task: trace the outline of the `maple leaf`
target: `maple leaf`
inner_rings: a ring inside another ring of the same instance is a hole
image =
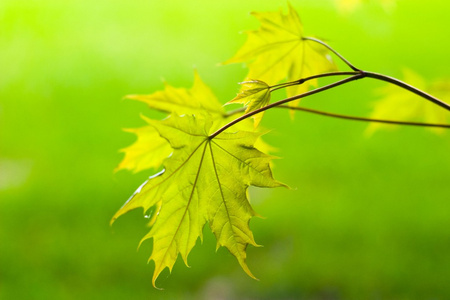
[[[161,111],[180,115],[187,114],[193,114],[210,118],[213,122],[213,128],[217,129],[223,125],[242,115],[238,113],[231,115],[227,114],[217,98],[211,90],[201,79],[197,72],[194,73],[194,83],[191,89],[180,88],[176,88],[166,84],[164,91],[158,91],[149,95],[130,95],[125,98],[141,101],[149,105],[150,108],[156,109]],[[125,155],[123,159],[116,168],[115,171],[126,169],[136,173],[149,168],[157,169],[161,166],[164,159],[170,155],[173,151],[166,139],[162,138],[152,125],[148,125],[140,128],[128,129],[124,131],[133,133],[137,136],[137,140],[131,145],[121,150]],[[235,129],[242,130],[252,130],[251,120],[245,120],[235,125]],[[258,148],[266,152],[270,152],[275,150],[259,138],[256,144]],[[151,123],[149,119],[144,116],[141,117],[148,123]]]
[[[136,142],[129,146],[121,150],[121,152],[125,153],[125,156],[115,170],[116,171],[123,169],[127,169],[136,173],[143,170],[151,168],[158,169],[162,164],[164,159],[168,157],[172,152],[170,145],[165,139],[161,138],[159,134],[153,126],[149,125],[140,128],[126,129],[124,131],[136,134],[137,138]],[[142,118],[149,123],[150,120],[145,117]]]
[[[427,123],[447,123],[450,119],[450,113],[446,110],[406,90],[390,84],[379,90],[383,98],[377,101],[371,114],[370,117],[377,119],[395,119],[421,121]],[[429,84],[418,74],[408,69],[404,69],[403,72],[404,81],[441,99],[450,99],[450,82],[447,80],[439,80]],[[371,123],[368,127],[366,133],[370,135],[377,130],[383,128],[392,128],[392,126],[379,123]],[[437,133],[442,132],[442,128],[434,128],[430,127],[429,129]]]
[[[203,82],[196,71],[194,74],[194,83],[191,89],[180,88],[176,88],[166,83],[164,91],[158,91],[152,94],[146,95],[129,95],[124,98],[141,101],[147,104],[150,108],[169,113],[173,113],[178,115],[189,114],[197,115],[200,114],[208,114],[214,116],[224,116],[225,110],[209,87]]]
[[[234,255],[245,272],[254,278],[246,263],[246,249],[249,244],[257,246],[249,226],[250,219],[256,215],[247,198],[247,188],[251,185],[261,187],[278,187],[284,185],[273,178],[269,163],[274,158],[261,152],[253,146],[261,133],[241,131],[234,132],[229,129],[211,139],[209,136],[214,123],[209,119],[187,115],[183,116],[173,115],[162,121],[150,121],[150,123],[169,144],[174,149],[173,153],[164,163],[165,170],[153,176],[143,184],[114,216],[111,222],[123,214],[141,206],[145,214],[151,207],[156,207],[157,216],[150,231],[142,240],[153,238],[153,251],[149,260],[156,262],[152,281],[154,286],[159,275],[167,266],[171,271],[179,253],[187,266],[187,257],[197,240],[202,238],[202,229],[207,221],[217,240],[217,247],[224,246]]]
[[[227,120],[227,116],[223,107],[211,90],[202,80],[197,72],[194,72],[194,82],[192,88],[188,89],[182,88],[176,88],[165,83],[165,89],[148,95],[129,95],[124,98],[140,101],[146,103],[150,108],[169,113],[181,115],[186,114],[206,115],[211,118],[218,120],[217,126],[221,126],[221,124]],[[121,150],[125,155],[123,159],[114,171],[125,169],[136,172],[151,168],[158,169],[162,164],[163,160],[172,153],[172,149],[167,141],[161,137],[153,126],[149,125],[144,127],[133,129],[127,129],[124,131],[136,134],[137,140],[131,145]],[[148,124],[150,119],[142,117]]]
[[[246,79],[257,79],[266,82],[270,85],[274,85],[279,82],[285,80],[291,81],[329,71],[336,70],[336,66],[329,55],[329,50],[322,46],[312,41],[304,39],[303,27],[297,13],[290,4],[289,9],[286,15],[281,11],[273,12],[253,12],[252,15],[256,17],[260,22],[261,26],[258,30],[247,31],[247,40],[244,44],[233,57],[223,64],[243,62],[247,63],[249,70]],[[310,86],[317,86],[317,80],[311,80],[304,84],[290,87],[287,90],[288,96],[297,95],[307,91]]]
[[[270,99],[270,89],[271,87],[264,82],[259,80],[253,80],[240,83],[242,85],[242,89],[240,93],[233,99],[226,104],[239,103],[243,103],[247,107],[245,113],[252,111],[265,106],[269,103]],[[254,124],[256,128],[259,124],[263,116],[263,112],[253,116],[255,122]]]

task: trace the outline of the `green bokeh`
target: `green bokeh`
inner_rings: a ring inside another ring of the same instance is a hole
[[[391,131],[381,131],[368,138],[364,134],[367,124],[298,113],[293,121],[284,110],[265,113],[263,125],[272,130],[265,139],[279,149],[274,171],[276,177],[295,189],[251,190],[254,208],[267,219],[254,219],[251,224],[256,240],[263,248],[249,248],[248,264],[260,282],[248,278],[231,255],[222,248],[215,254],[215,240],[205,228],[205,242],[192,250],[189,269],[178,261],[171,275],[166,269],[157,281],[164,291],[155,290],[151,285],[153,265],[145,263],[151,251],[151,242],[147,242],[136,252],[137,243],[147,230],[141,211],[131,212],[109,227],[110,218],[129,196],[153,171],[133,174],[123,171],[114,174],[113,170],[123,156],[117,151],[133,142],[134,137],[120,129],[143,125],[139,113],[155,117],[143,104],[121,100],[125,94],[150,93],[163,87],[162,78],[175,86],[190,87],[195,67],[224,103],[234,96],[246,71],[241,65],[216,66],[233,55],[246,38],[237,32],[259,26],[247,12],[286,9],[286,1],[123,1],[65,1],[47,0],[35,1],[3,0],[0,4],[0,299],[220,299],[450,299],[450,148],[449,133],[436,135],[422,128],[397,128]],[[450,76],[448,69],[450,62],[448,34],[450,5],[445,1],[398,1],[396,9],[387,13],[373,1],[353,13],[341,15],[331,1],[291,0],[291,4],[300,12],[307,33],[322,37],[361,68],[399,77],[403,67],[409,67],[430,80]],[[375,98],[372,90],[384,84],[369,80],[350,84],[304,100],[305,107],[366,116]]]

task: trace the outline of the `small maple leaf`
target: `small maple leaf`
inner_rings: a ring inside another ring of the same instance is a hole
[[[260,22],[261,26],[259,30],[247,31],[248,38],[246,42],[236,54],[223,64],[243,62],[248,64],[249,71],[246,77],[248,79],[257,79],[266,82],[270,85],[274,85],[284,80],[292,81],[309,76],[331,71],[336,70],[336,66],[329,55],[329,50],[318,44],[312,41],[304,39],[303,27],[297,13],[290,4],[287,16],[282,11],[272,12],[253,12],[252,15],[256,17]],[[317,80],[312,80],[305,84],[289,87],[287,90],[288,96],[297,95],[307,91],[309,86],[317,86]]]
[[[188,115],[182,116],[173,115],[162,121],[149,121],[162,137],[166,139],[174,150],[172,155],[164,161],[165,170],[157,174],[144,183],[114,216],[111,222],[123,214],[141,206],[145,212],[156,206],[157,216],[150,231],[142,240],[153,238],[153,251],[150,259],[156,263],[152,282],[154,286],[159,275],[167,266],[171,271],[179,253],[188,266],[187,259],[189,253],[202,233],[203,226],[208,223],[217,240],[217,247],[224,246],[234,255],[245,272],[254,278],[246,263],[246,249],[249,244],[257,246],[249,226],[250,219],[256,215],[247,198],[247,188],[251,185],[261,187],[278,187],[284,185],[273,178],[270,166],[273,157],[259,151],[253,146],[261,134],[253,132],[226,130],[213,139],[209,137],[214,124],[211,120]]]
[[[245,113],[258,109],[265,106],[269,103],[271,93],[270,89],[271,87],[264,82],[259,80],[253,80],[249,81],[241,82],[242,88],[241,92],[233,99],[225,104],[239,103],[243,103],[246,107]],[[255,122],[254,124],[256,128],[258,126],[263,116],[263,112],[253,116]]]
[[[383,97],[375,103],[373,112],[369,117],[377,119],[395,119],[421,121],[427,123],[447,123],[450,119],[450,113],[435,104],[428,101],[406,90],[390,84],[379,90],[379,94]],[[441,99],[450,99],[450,80],[439,80],[430,84],[425,81],[421,76],[409,69],[403,69],[404,81]],[[392,126],[379,123],[371,123],[368,127],[366,133],[370,135],[377,130],[383,128],[392,128]],[[429,129],[437,133],[442,132],[442,128],[434,128],[430,127]]]

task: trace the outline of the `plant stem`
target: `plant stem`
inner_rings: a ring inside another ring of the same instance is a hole
[[[444,108],[450,112],[450,105],[429,94],[414,87],[406,83],[395,78],[377,73],[372,72],[364,71],[356,67],[330,46],[324,42],[318,39],[311,37],[303,37],[302,40],[309,40],[317,43],[325,47],[336,55],[354,71],[364,73],[366,78],[367,77],[380,80],[396,85],[405,89],[426,99]]]
[[[276,108],[282,108],[302,111],[331,117],[339,118],[343,119],[360,121],[380,123],[400,125],[420,126],[427,127],[450,128],[450,124],[442,124],[424,123],[418,122],[398,121],[379,119],[368,118],[351,116],[333,113],[326,112],[312,109],[300,107],[292,107],[285,105],[280,105]]]
[[[365,77],[367,77],[387,82],[396,85],[405,89],[440,106],[445,109],[449,111],[450,111],[450,105],[431,95],[404,82],[392,77],[372,72],[362,71],[365,75]]]
[[[256,114],[275,107],[280,107],[309,112],[338,118],[355,120],[373,122],[404,125],[450,128],[450,125],[413,122],[396,121],[356,117],[342,115],[297,107],[281,106],[283,104],[321,92],[347,83],[356,80],[366,77],[383,81],[396,85],[440,106],[450,112],[450,105],[431,95],[415,87],[395,78],[381,74],[362,70],[357,68],[330,46],[324,42],[318,39],[310,37],[303,37],[302,39],[316,42],[327,48],[337,56],[355,72],[333,72],[314,75],[294,81],[271,86],[271,92],[283,88],[295,85],[299,85],[309,80],[324,77],[346,75],[353,75],[347,78],[307,92],[281,100],[245,114],[223,126],[208,137],[212,139],[222,132],[235,124]],[[227,117],[242,110],[235,110],[226,114]]]
[[[356,72],[332,72],[319,74],[307,77],[297,80],[280,84],[272,86],[270,91],[273,91],[295,85],[299,85],[310,80],[326,77],[337,76],[356,75],[360,73],[358,70],[358,72],[354,71]]]
[[[396,85],[409,91],[423,98],[436,104],[449,111],[450,111],[450,105],[435,97],[413,86],[395,78],[385,75],[373,72],[365,71],[360,70],[356,72],[336,72],[324,73],[307,77],[302,79],[273,86],[274,87],[271,91],[303,83],[309,80],[318,78],[334,76],[351,75],[361,75],[362,77],[366,77],[383,81]]]
[[[294,96],[275,102],[266,106],[250,112],[232,121],[218,129],[218,130],[209,136],[209,139],[212,139],[225,130],[237,123],[254,115],[264,111],[283,104],[318,93],[347,83],[356,80],[363,78],[365,76],[364,73],[357,73],[357,74],[347,78],[319,88]]]
[[[256,114],[280,105],[324,91],[362,78],[367,77],[391,83],[403,88],[432,102],[450,111],[450,105],[404,82],[389,76],[371,72],[361,71],[356,72],[348,72],[355,75],[333,83],[307,92],[281,100],[245,114],[225,125],[209,136],[209,139],[212,139],[225,130],[237,123]],[[319,114],[363,121],[369,121],[385,123],[422,126],[439,127],[447,128],[447,125],[443,124],[434,124],[411,122],[405,122],[373,119],[345,116],[322,112]],[[310,80],[319,76],[329,74],[325,76],[344,75],[345,72],[337,72],[335,73],[329,73],[321,74],[305,78],[306,79]],[[300,79],[296,82],[305,82]],[[297,109],[307,111],[307,109],[301,109]]]
[[[450,124],[446,124],[424,123],[420,122],[400,121],[389,120],[369,118],[353,116],[346,115],[333,113],[312,109],[301,107],[293,107],[286,105],[280,105],[275,108],[279,108],[295,110],[331,117],[343,119],[370,122],[389,124],[396,125],[405,125],[425,127],[448,128],[450,128]],[[228,111],[227,116],[231,116],[238,113],[244,112],[247,108],[243,107],[229,112]]]
[[[304,37],[301,39],[312,41],[320,44],[328,49],[337,56],[354,71],[361,71],[361,70],[357,68],[346,59],[339,53],[330,46],[324,42],[318,39],[311,37]]]

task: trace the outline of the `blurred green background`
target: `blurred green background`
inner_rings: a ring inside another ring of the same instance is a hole
[[[293,121],[284,110],[267,112],[262,125],[272,130],[265,139],[278,149],[274,172],[277,178],[295,189],[251,190],[254,207],[266,219],[253,219],[251,225],[257,242],[265,247],[248,249],[248,264],[260,282],[247,277],[233,257],[224,248],[215,253],[215,239],[206,227],[204,244],[196,246],[190,255],[190,269],[178,260],[171,275],[166,269],[157,281],[163,292],[150,286],[154,263],[146,264],[151,251],[151,242],[147,242],[136,252],[137,243],[147,231],[141,211],[134,211],[119,219],[112,228],[108,225],[110,218],[132,193],[154,170],[134,174],[124,171],[112,172],[123,156],[117,150],[132,143],[136,137],[120,129],[141,126],[140,112],[155,117],[142,103],[121,100],[127,94],[150,93],[163,88],[162,77],[174,86],[191,87],[194,67],[224,103],[234,97],[246,72],[242,65],[216,66],[220,62],[230,58],[246,39],[241,30],[258,28],[257,22],[247,12],[286,9],[286,1],[180,1],[113,1],[1,0],[0,5],[0,299],[351,299],[450,299],[450,141],[448,132],[438,135],[422,128],[402,128],[378,132],[369,138],[363,135],[368,124],[322,117],[299,112]],[[322,37],[360,68],[399,77],[405,65],[428,79],[449,77],[448,33],[450,4],[446,1],[399,0],[394,10],[386,11],[373,0],[351,13],[341,14],[332,1],[290,0],[291,4],[300,12],[307,34]],[[375,99],[373,91],[384,84],[365,79],[304,100],[302,105],[330,111],[367,116]]]

